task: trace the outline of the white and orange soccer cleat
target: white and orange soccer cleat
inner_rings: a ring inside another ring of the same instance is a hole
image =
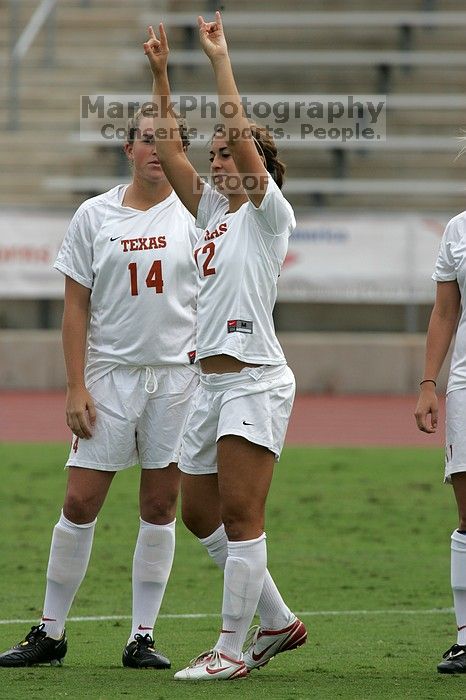
[[[177,672],[173,677],[178,680],[190,680],[194,681],[201,680],[234,680],[244,678],[248,675],[248,671],[244,662],[239,660],[235,660],[215,650],[210,650],[200,655],[190,662],[189,666]]]
[[[292,650],[304,644],[307,639],[307,631],[305,626],[302,621],[295,617],[292,623],[284,629],[278,630],[269,630],[263,629],[257,626],[251,628],[246,644],[246,649],[244,652],[244,661],[248,671],[265,666],[276,654]]]

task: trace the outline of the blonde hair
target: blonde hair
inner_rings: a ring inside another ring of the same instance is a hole
[[[127,123],[127,143],[132,144],[137,136],[138,135],[141,118],[148,117],[152,118],[156,116],[156,112],[152,103],[149,103],[138,109],[134,116],[129,119]],[[176,120],[184,149],[188,148],[190,144],[186,120],[176,113],[174,115]]]

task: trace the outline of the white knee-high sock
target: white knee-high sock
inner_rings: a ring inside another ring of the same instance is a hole
[[[224,570],[224,587],[222,613],[223,620],[221,633],[214,649],[235,659],[242,659],[242,650],[248,630],[257,607],[263,585],[267,562],[266,537],[264,532],[260,537],[252,540],[236,542],[228,541],[228,553]]]
[[[453,594],[455,614],[457,623],[457,643],[461,645],[466,645],[466,535],[455,530],[452,534],[451,539],[451,585]]]
[[[270,630],[277,630],[282,629],[288,626],[295,617],[284,601],[268,570],[266,570],[263,587],[257,607],[257,612],[260,618],[261,627]],[[206,548],[211,558],[216,562],[217,566],[223,570],[226,562],[228,541],[223,523],[219,528],[206,538],[200,538],[199,540]]]
[[[140,519],[140,528],[136,544],[133,561],[133,594],[132,627],[129,641],[133,640],[135,634],[148,634],[153,636],[153,629],[162,601],[172,566],[175,548],[175,526],[176,520],[166,525],[155,525]]]
[[[215,531],[205,538],[199,538],[199,542],[206,548],[209,555],[223,572],[228,553],[228,541],[223,522]]]
[[[61,637],[65,624],[66,619],[77,591],[85,575],[88,566],[92,545],[96,521],[86,524],[75,524],[68,520],[62,512],[59,521],[54,527],[47,571],[47,582],[42,620],[45,631],[49,637],[56,639]]]

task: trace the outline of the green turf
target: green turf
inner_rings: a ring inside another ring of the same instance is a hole
[[[464,678],[439,676],[434,669],[442,651],[455,641],[453,614],[431,610],[451,607],[449,583],[449,536],[457,521],[450,488],[442,485],[442,456],[439,450],[401,449],[286,449],[276,473],[269,500],[267,521],[269,568],[292,609],[303,612],[311,633],[309,643],[295,652],[277,657],[264,669],[245,680],[227,683],[185,684],[172,680],[172,672],[131,671],[120,667],[120,655],[129,631],[129,621],[68,622],[69,651],[63,668],[0,669],[0,698],[135,698],[157,700],[193,698],[296,699],[438,698],[465,699]],[[4,444],[0,446],[1,520],[1,560],[0,619],[36,619],[41,610],[51,529],[61,506],[66,478],[63,465],[67,449],[63,444],[29,445]],[[131,599],[131,560],[137,529],[137,468],[118,475],[99,519],[89,571],[72,608],[71,616],[129,615]],[[162,614],[204,613],[212,616],[195,619],[160,618],[157,628],[158,645],[170,657],[175,670],[215,642],[220,621],[221,576],[200,546],[179,522],[176,559],[162,610]],[[24,636],[29,624],[0,624],[0,650]],[[354,614],[308,614],[324,611],[368,611]]]

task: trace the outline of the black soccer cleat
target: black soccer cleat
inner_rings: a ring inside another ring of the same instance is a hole
[[[455,644],[443,654],[444,661],[440,662],[437,667],[438,672],[451,674],[458,673],[466,673],[466,646]]]
[[[25,639],[4,653],[0,654],[0,667],[26,667],[39,664],[49,664],[53,666],[57,666],[62,664],[63,659],[67,652],[67,641],[64,630],[62,637],[58,640],[53,639],[47,636],[44,630],[44,623],[31,628],[30,632],[26,635]]]
[[[136,634],[133,641],[128,644],[124,649],[122,659],[123,666],[131,668],[143,668],[168,669],[172,666],[170,660],[155,650],[154,646],[154,642],[152,638],[149,634],[142,635]]]

